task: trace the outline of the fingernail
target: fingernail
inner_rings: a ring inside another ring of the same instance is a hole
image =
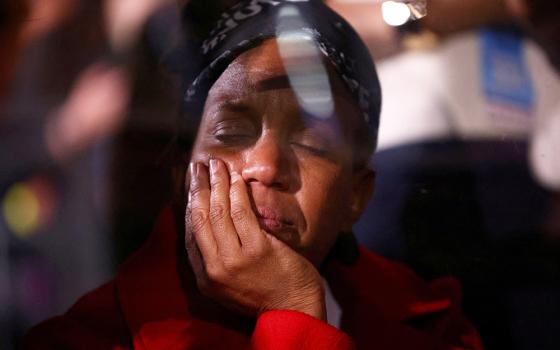
[[[209,163],[210,165],[210,172],[212,175],[216,173],[217,171],[218,165],[218,161],[215,159],[210,159]]]
[[[203,169],[202,168],[204,165],[201,163],[197,162],[194,170],[195,172],[194,176],[197,182],[201,174]]]
[[[191,162],[188,167],[188,188],[185,188],[186,193],[187,191],[188,198],[188,202],[190,202],[192,184],[194,180],[194,172],[195,164]]]
[[[230,175],[230,181],[232,185],[234,183],[241,179],[241,175],[238,173],[234,171],[232,171]]]
[[[195,176],[195,163],[191,162],[189,165],[189,173],[190,181],[192,182]]]

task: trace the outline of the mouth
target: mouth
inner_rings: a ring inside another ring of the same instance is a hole
[[[289,231],[295,231],[296,228],[294,222],[284,217],[276,210],[272,208],[264,207],[257,207],[255,213],[258,221],[261,228],[269,233],[279,233]]]

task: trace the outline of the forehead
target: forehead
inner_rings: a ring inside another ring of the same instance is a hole
[[[293,71],[291,77],[286,68],[287,64],[280,53],[276,39],[270,39],[265,41],[260,45],[238,56],[228,67],[210,89],[206,103],[207,107],[215,103],[230,99],[238,99],[254,93],[285,89],[293,89],[290,78],[293,82]],[[352,96],[330,63],[324,60],[319,63],[324,67],[322,80],[326,82],[329,93],[339,107],[352,109],[359,113],[358,108]],[[317,76],[308,78],[315,81]],[[307,62],[299,62],[303,65]]]

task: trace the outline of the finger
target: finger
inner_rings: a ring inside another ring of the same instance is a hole
[[[206,274],[204,267],[204,261],[202,257],[194,236],[191,231],[187,230],[185,237],[185,247],[187,251],[187,255],[191,266],[194,273],[197,279],[205,278]]]
[[[188,203],[185,215],[185,230],[193,235],[201,254],[202,258],[206,261],[215,259],[217,252],[217,247],[210,223],[209,215],[210,205],[210,188],[207,169],[203,164],[199,163],[190,164],[190,188],[188,194]]]
[[[236,254],[240,247],[240,243],[239,238],[232,221],[230,214],[229,185],[229,175],[225,165],[222,161],[215,159],[210,159],[210,182],[211,186],[210,199],[210,220],[217,245],[218,251],[223,255],[229,255]]]
[[[208,276],[206,267],[206,263],[202,257],[200,250],[192,233],[187,233],[185,237],[185,246],[187,251],[187,255],[189,260],[192,271],[196,280],[197,285],[199,290],[203,292],[207,290],[208,286]]]
[[[245,182],[239,173],[235,172],[231,172],[230,199],[230,208],[232,220],[241,242],[242,246],[248,248],[257,243],[259,239],[263,239],[264,235],[261,230],[257,219],[252,209],[249,196]]]

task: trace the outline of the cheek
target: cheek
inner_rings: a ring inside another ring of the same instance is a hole
[[[302,187],[296,197],[305,217],[307,225],[306,230],[301,237],[301,249],[304,255],[316,265],[319,265],[332,247],[338,235],[343,229],[350,216],[350,195],[351,191],[349,178],[343,172],[339,170],[321,176],[313,175],[309,176],[302,181]],[[311,170],[311,174],[319,174],[320,172]]]

